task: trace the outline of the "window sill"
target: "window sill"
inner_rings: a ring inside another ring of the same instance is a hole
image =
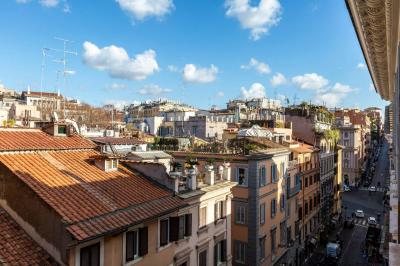
[[[214,221],[215,226],[216,225],[224,223],[225,219],[225,217],[221,217],[223,218],[220,218]]]
[[[185,237],[182,239],[180,239],[174,242],[178,245],[181,245],[179,244],[186,242],[184,243],[189,242],[189,238],[191,237]]]
[[[143,259],[143,257],[139,257],[131,261],[125,263],[124,266],[130,266],[135,264],[139,262]]]
[[[171,247],[171,242],[166,245],[162,246],[161,246],[157,248],[157,252],[160,252],[165,249],[169,247],[170,245]]]
[[[199,235],[205,232],[208,232],[208,226],[204,226],[200,228],[199,228],[197,232],[198,236]]]

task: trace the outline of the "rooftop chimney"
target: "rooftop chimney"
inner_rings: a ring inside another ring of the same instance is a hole
[[[205,168],[206,173],[205,174],[205,182],[209,185],[214,185],[215,181],[214,165],[213,167],[213,165],[206,165]]]
[[[230,163],[228,162],[224,162],[223,165],[224,169],[223,167],[223,176],[222,174],[223,179],[227,181],[231,181],[231,170]]]
[[[193,166],[193,168],[187,170],[188,176],[187,184],[190,190],[196,190],[197,182],[197,171],[196,166]]]

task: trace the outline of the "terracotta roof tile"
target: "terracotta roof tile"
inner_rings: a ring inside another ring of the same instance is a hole
[[[80,135],[75,135],[64,137],[58,137],[52,136],[38,129],[16,129],[0,128],[0,151],[11,151],[34,150],[54,150],[77,149],[86,149],[95,147],[94,143],[89,140],[79,136]]]
[[[0,153],[0,161],[13,172],[57,212],[67,224],[69,230],[78,241],[114,230],[122,226],[126,226],[158,215],[163,212],[175,210],[179,206],[183,206],[184,202],[173,196],[173,192],[162,187],[142,176],[129,170],[120,164],[117,171],[106,172],[95,166],[91,157],[100,154],[93,150],[75,150],[73,151],[47,151],[24,153]],[[146,212],[142,212],[140,206],[146,209]],[[81,230],[76,231],[77,225]]]
[[[55,260],[52,259],[50,255],[35,242],[29,236],[6,212],[4,209],[0,208],[0,265],[58,265]]]

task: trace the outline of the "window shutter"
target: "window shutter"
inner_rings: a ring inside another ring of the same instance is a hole
[[[148,252],[148,227],[144,227],[139,229],[139,256],[143,256],[147,254]]]
[[[192,214],[186,214],[185,217],[185,236],[191,236],[192,234]]]
[[[221,261],[224,262],[226,261],[226,240],[222,240],[220,243],[221,247]]]
[[[171,217],[169,218],[170,232],[170,242],[175,241],[177,241],[179,238],[179,218],[178,216],[176,217]]]
[[[134,259],[134,243],[133,245],[134,239],[134,232],[131,231],[126,233],[126,261],[130,261]]]
[[[218,202],[214,204],[214,220],[217,220],[218,218],[218,212],[219,202]]]

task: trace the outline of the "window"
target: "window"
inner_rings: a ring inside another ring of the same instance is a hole
[[[235,262],[243,264],[247,263],[246,262],[247,244],[243,242],[239,241],[235,241],[235,244],[234,249],[235,247],[234,258]]]
[[[58,125],[58,134],[66,134],[66,126],[64,125]]]
[[[285,195],[283,194],[281,194],[280,206],[280,210],[282,213],[285,209]]]
[[[306,201],[305,206],[305,215],[308,215],[308,204]]]
[[[160,221],[160,245],[161,247],[167,245],[169,242],[169,218],[167,218]]]
[[[309,187],[308,186],[308,179],[309,178],[305,177],[305,188]]]
[[[271,218],[274,218],[276,214],[276,199],[272,199],[271,202]]]
[[[238,224],[246,224],[246,206],[242,205],[239,205],[235,204],[235,223]]]
[[[276,174],[277,166],[274,164],[272,164],[271,167],[271,180],[273,183],[277,182],[277,178]]]
[[[198,263],[198,266],[207,266],[207,249],[204,250],[199,253]]]
[[[265,241],[266,237],[265,236],[259,239],[260,260],[263,260],[265,257]]]
[[[260,168],[259,171],[259,185],[260,187],[265,186],[267,182],[266,181],[266,170],[265,166],[264,166]]]
[[[216,203],[215,202],[214,208],[215,216],[215,220],[223,219],[225,215],[224,208],[225,210],[225,201],[220,201]]]
[[[309,176],[309,186],[311,186],[313,181],[313,177],[311,176]]]
[[[247,186],[247,176],[246,169],[244,168],[236,168],[237,172],[236,177],[238,184],[242,186]]]
[[[265,203],[261,203],[263,204],[260,204],[260,224],[264,224],[265,222]]]
[[[99,266],[100,264],[100,243],[96,243],[96,244],[91,245],[80,249],[80,265],[83,266]]]
[[[284,221],[280,223],[280,243],[281,245],[285,245],[287,244],[286,240],[287,242],[286,232],[287,234],[286,221]]]
[[[276,250],[276,229],[277,228],[271,230],[271,253],[274,254]]]
[[[206,221],[207,215],[207,207],[205,206],[203,207],[201,207],[199,211],[199,228],[205,227],[207,224],[207,219]]]
[[[312,205],[313,207],[312,202],[312,198],[309,199],[309,200],[310,214],[312,210]]]
[[[220,265],[224,262],[226,261],[226,240],[222,240],[218,242],[217,242],[214,247],[214,265]]]
[[[126,232],[125,237],[125,258],[126,262],[128,262],[134,260],[147,254],[148,250],[148,229],[149,228],[145,227],[144,228],[140,228],[136,230]]]

